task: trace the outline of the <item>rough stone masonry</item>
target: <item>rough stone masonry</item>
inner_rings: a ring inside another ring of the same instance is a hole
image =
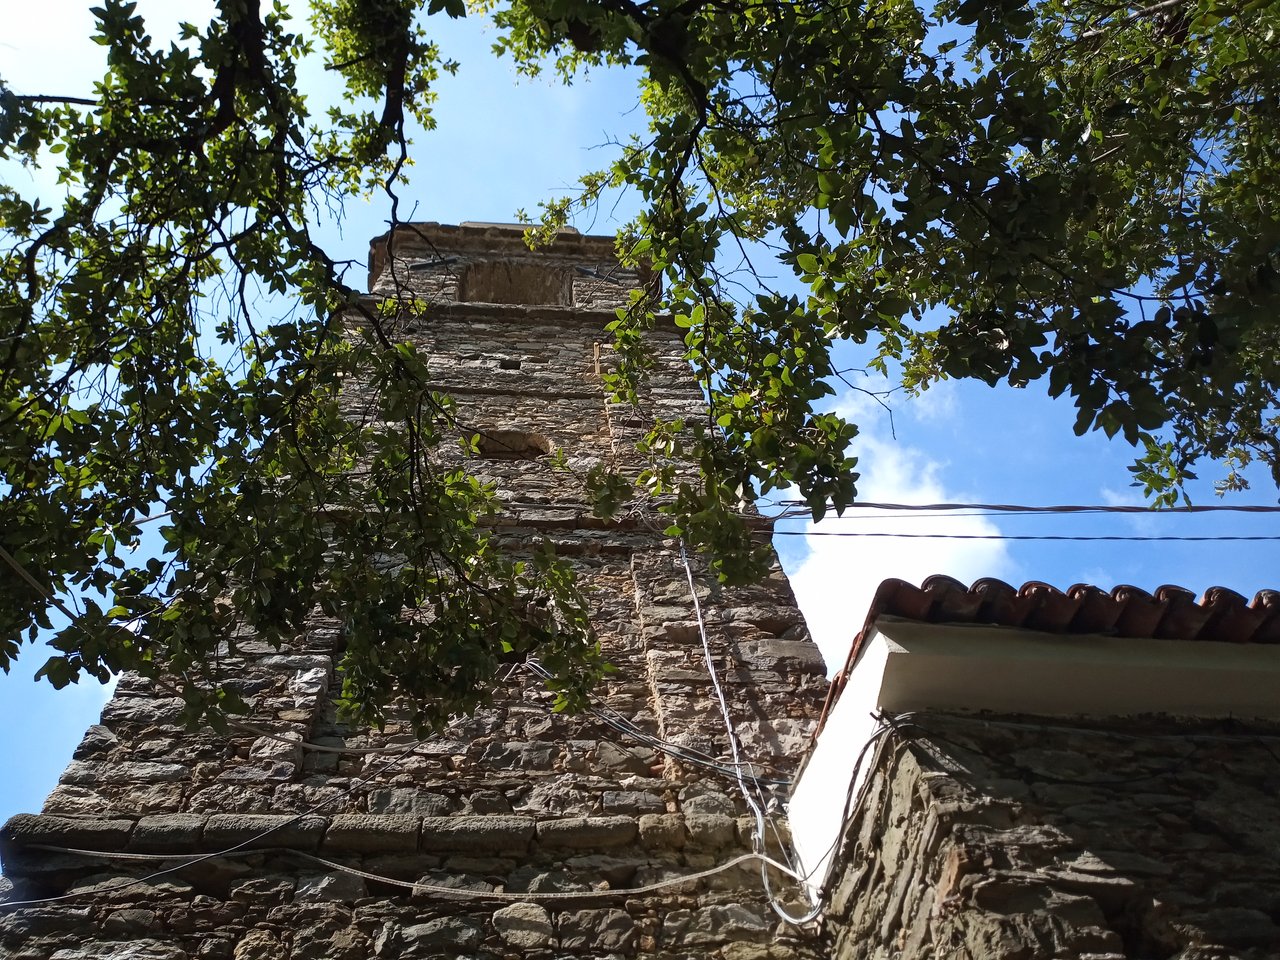
[[[852,812],[824,918],[835,959],[854,960],[1266,960],[1280,956],[1280,746],[1280,730],[1273,724],[1174,719],[1162,716],[1066,721],[1044,717],[931,713],[903,719],[882,742],[864,794]]]
[[[515,671],[489,707],[414,750],[408,729],[354,730],[337,719],[329,696],[340,639],[334,625],[318,618],[295,642],[279,649],[247,639],[232,666],[258,732],[190,732],[175,725],[180,705],[135,676],[124,676],[98,724],[90,728],[41,814],[18,816],[3,828],[0,955],[13,960],[345,960],[374,957],[721,957],[731,960],[817,957],[819,948],[772,913],[751,862],[693,884],[624,897],[609,892],[661,883],[724,864],[749,850],[753,824],[733,779],[670,758],[588,716],[555,716],[537,679]],[[559,448],[575,468],[633,457],[632,442],[653,412],[697,414],[701,404],[675,328],[653,332],[658,361],[640,409],[608,403],[599,376],[610,355],[602,329],[642,277],[618,267],[611,240],[566,233],[546,252],[529,253],[518,230],[503,226],[414,224],[375,242],[371,257],[371,297],[412,295],[427,305],[426,319],[405,328],[427,354],[437,382],[486,440],[467,468],[498,483],[505,504],[501,533],[514,546],[545,536],[576,563],[604,649],[619,670],[599,693],[599,705],[651,735],[720,758],[729,747],[711,692],[678,544],[639,524],[600,522],[543,454]],[[709,631],[745,754],[773,779],[786,781],[807,744],[828,683],[781,570],[761,582],[732,592],[698,576]],[[28,907],[13,902],[60,897]]]

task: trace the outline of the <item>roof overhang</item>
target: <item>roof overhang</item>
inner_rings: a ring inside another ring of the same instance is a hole
[[[859,654],[805,764],[789,806],[791,828],[805,872],[812,871],[811,887],[818,888],[842,828],[847,796],[856,795],[869,768],[868,750],[859,765],[860,752],[879,726],[874,714],[922,711],[973,712],[1095,719],[1157,714],[1180,717],[1280,720],[1280,649],[1279,645],[1046,633],[1018,628],[974,624],[926,623],[881,614],[864,633]]]

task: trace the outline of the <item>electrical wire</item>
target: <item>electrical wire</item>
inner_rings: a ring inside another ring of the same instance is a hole
[[[377,770],[356,781],[345,790],[313,805],[307,809],[242,841],[224,849],[190,858],[179,864],[141,877],[126,879],[119,883],[104,889],[97,889],[95,893],[112,892],[141,884],[145,884],[195,865],[237,853],[271,835],[287,828],[326,807],[349,796],[408,757],[420,747],[438,735],[434,733],[431,737],[409,744],[404,751],[386,762]],[[84,892],[74,892],[46,898],[1,902],[0,909],[40,905],[67,901],[83,896]],[[119,854],[121,858],[172,859],[167,857],[152,857],[145,855]],[[449,727],[463,719],[457,718],[450,721]]]
[[[996,726],[1047,732],[1071,734],[1086,734],[1134,741],[1167,740],[1173,742],[1198,741],[1224,743],[1280,743],[1280,733],[1273,734],[1246,732],[1201,733],[1193,732],[1165,733],[1154,732],[1132,733],[1107,727],[1008,720],[1002,717],[976,716],[947,713],[946,722],[983,726]],[[914,719],[923,715],[919,712],[905,712],[894,717],[906,722],[914,722],[923,729],[924,725]]]
[[[1267,513],[1280,513],[1280,505],[1225,504],[1185,505],[1156,508],[1138,505],[1109,505],[1099,504],[1077,505],[1031,505],[976,503],[955,503],[909,504],[866,501],[855,501],[847,505],[846,509],[876,510],[910,512],[915,511],[936,511],[981,510],[999,513],[1003,512],[1049,514],[1094,513],[1123,513],[1153,516],[1218,512]],[[761,501],[770,506],[805,506],[805,501],[797,500]]]
[[[1095,541],[1118,542],[1245,542],[1280,541],[1280,535],[1149,535],[1029,535],[983,534],[916,533],[868,531],[838,531],[814,529],[810,530],[773,530],[773,536],[805,536],[967,540],[1091,542]]]
[[[315,744],[310,745],[326,752],[371,754],[400,751],[377,770],[358,780],[344,791],[316,804],[288,819],[227,848],[192,858],[184,858],[182,863],[141,877],[128,879],[108,888],[108,892],[146,883],[210,860],[233,855],[349,796],[414,753],[420,747],[439,736],[435,734],[401,747],[347,749]],[[592,708],[590,712],[609,726],[673,755],[686,762],[709,768],[727,776],[741,778],[736,770],[693,748],[683,748],[647,734],[620,716],[610,717],[604,710]],[[593,891],[590,895],[613,896],[639,895],[670,886],[690,883],[726,870],[748,860],[760,860],[764,877],[770,865],[799,880],[797,872],[757,850],[710,870],[633,890]],[[345,865],[330,862],[303,852],[290,850],[290,852],[365,878],[427,892],[459,894],[458,888],[409,883],[366,873]],[[122,860],[167,860],[179,857],[81,850],[32,844],[32,848]],[[520,894],[485,894],[490,899],[528,900],[533,899],[572,899],[589,895],[578,893]],[[0,908],[33,906],[70,900],[83,894],[71,893],[47,898],[0,903]],[[235,722],[237,726],[273,739],[297,743],[251,724]],[[545,679],[551,675],[535,660],[524,664],[535,676]],[[452,720],[445,730],[461,721],[461,717]],[[786,786],[791,781],[769,780]]]
[[[587,712],[612,729],[653,749],[682,761],[711,771],[735,780],[737,772],[733,761],[725,761],[694,748],[673,743],[648,733],[620,714],[605,707],[588,707]],[[524,663],[525,669],[542,679],[549,679],[552,675],[534,659]],[[758,782],[781,786],[791,786],[792,780],[784,778],[760,777]],[[748,769],[752,763],[743,763]]]
[[[891,511],[836,514],[833,510],[828,509],[826,516],[837,517],[842,521],[858,525],[866,525],[890,521],[895,522],[930,520],[945,520],[961,518],[1015,519],[1036,518],[1050,520],[1069,518],[1097,517],[1111,512],[1085,510],[1064,514],[1056,514],[1033,510],[1023,511],[1014,510],[1006,511],[974,510],[932,511],[924,510],[896,513]],[[796,520],[811,521],[813,512],[807,508],[788,508],[788,510],[759,515],[738,513],[740,517],[758,518],[766,515],[769,522]],[[1129,520],[1139,516],[1143,519],[1153,519],[1152,512],[1144,515],[1128,514]],[[1180,518],[1184,519],[1189,515],[1183,514]]]
[[[512,902],[592,900],[643,896],[673,887],[684,886],[730,870],[746,862],[759,861],[799,880],[801,875],[776,860],[758,852],[745,853],[721,864],[694,873],[659,881],[638,887],[604,890],[541,892],[486,891],[402,880],[367,871],[302,851],[289,848],[258,848],[253,853],[261,853],[265,850],[296,856],[353,876],[419,893],[431,893],[454,898]],[[177,859],[172,855],[130,853],[81,849],[32,843],[31,848],[70,855],[110,860],[128,861],[143,860],[151,861]],[[229,850],[205,855],[202,859],[232,856],[238,851]],[[23,905],[49,901],[17,901],[0,907]],[[178,871],[189,865],[184,863],[164,872]],[[150,878],[141,878],[129,882],[138,883]]]
[[[982,727],[995,726],[1042,732],[1095,735],[1115,739],[1142,741],[1157,740],[1195,744],[1200,742],[1250,744],[1261,747],[1280,764],[1280,756],[1268,744],[1280,741],[1280,734],[1238,733],[1155,732],[1135,733],[1106,728],[1011,720],[998,717],[945,714],[945,721]],[[907,731],[913,728],[928,738],[946,743],[965,752],[972,752],[974,748],[942,736],[928,725],[928,715],[914,710],[893,715],[881,710],[872,715],[880,724],[864,744],[854,762],[839,826],[832,841],[816,860],[813,867],[803,875],[805,883],[842,843],[855,809],[864,807],[863,798],[870,788],[871,778],[864,778],[860,792],[854,789],[868,749],[879,740],[883,746],[890,733],[912,738]],[[1155,772],[1132,777],[1099,779],[1079,778],[1060,778],[1013,763],[1009,764],[1023,776],[1054,783],[1094,786],[1123,786],[1173,774],[1182,769],[1198,750],[1194,749]],[[816,897],[820,902],[825,902],[829,873],[819,885]],[[873,770],[880,761],[874,757],[871,764]]]
[[[72,622],[78,619],[78,614],[72,612],[61,600],[52,594],[38,581],[31,574],[8,550],[0,545],[0,558],[27,583]]]
[[[681,560],[684,567],[699,631],[706,667],[718,702],[728,738],[739,788],[756,821],[756,830],[753,836],[754,851],[763,858],[766,839],[766,817],[763,807],[748,789],[742,770],[744,765],[741,759],[737,735],[725,696],[715,669],[714,660],[704,619],[684,541],[680,539],[679,543]],[[820,902],[804,915],[799,917],[791,915],[778,901],[772,890],[768,874],[768,863],[761,860],[761,877],[766,897],[771,908],[781,919],[793,925],[800,926],[813,920],[823,911],[824,905]],[[790,875],[795,876],[795,871],[787,870]],[[761,790],[757,780],[756,789]]]
[[[896,729],[886,718],[886,713],[872,714],[879,724],[863,744],[854,762],[838,828],[832,841],[803,876],[806,883],[811,879],[821,865],[827,862],[833,853],[841,844],[852,817],[853,808],[861,806],[861,799],[869,788],[870,778],[863,779],[861,791],[854,791],[858,780],[857,773],[861,768],[868,752],[877,742],[883,743],[885,737]],[[829,878],[831,864],[827,863],[827,871],[818,885],[814,900],[820,904],[825,904],[827,893],[826,885]],[[872,759],[872,768],[878,761],[878,757]],[[855,804],[855,796],[859,799]]]

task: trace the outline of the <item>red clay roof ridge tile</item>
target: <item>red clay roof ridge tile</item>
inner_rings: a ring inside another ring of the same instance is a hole
[[[1050,633],[1097,634],[1126,638],[1159,639],[1233,643],[1280,643],[1280,590],[1261,590],[1249,601],[1237,592],[1221,586],[1209,587],[1198,602],[1193,592],[1178,585],[1162,585],[1152,593],[1130,585],[1120,585],[1108,592],[1091,584],[1075,584],[1064,592],[1042,581],[1027,581],[1020,589],[996,578],[981,578],[968,587],[950,576],[932,575],[918,587],[898,578],[885,579],[877,589],[863,627],[852,644],[847,662],[832,684],[819,726],[842,689],[876,620],[883,615],[928,623],[952,623],[1014,627]]]

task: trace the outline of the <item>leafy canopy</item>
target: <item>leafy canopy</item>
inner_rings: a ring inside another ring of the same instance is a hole
[[[638,189],[646,210],[631,231],[637,255],[653,258],[667,275],[666,306],[688,330],[689,357],[706,385],[713,424],[699,435],[695,453],[721,489],[680,491],[687,534],[714,546],[722,537],[707,505],[728,509],[745,491],[794,485],[818,517],[851,501],[855,476],[843,452],[854,427],[824,412],[821,399],[842,374],[831,365],[833,342],[867,343],[874,369],[900,373],[911,391],[954,376],[1020,387],[1044,379],[1051,396],[1069,396],[1077,409],[1076,433],[1099,429],[1139,447],[1134,479],[1159,506],[1178,502],[1198,460],[1225,466],[1221,491],[1247,487],[1242,468],[1255,460],[1280,481],[1276,396],[1280,356],[1274,344],[1280,307],[1280,200],[1268,185],[1280,182],[1280,4],[1175,0],[1153,4],[942,1],[930,7],[906,2],[541,0],[498,7],[493,14],[510,31],[500,46],[532,74],[550,62],[565,76],[614,62],[641,66],[650,133],[632,140],[612,169],[583,182],[583,195],[548,205],[550,222],[614,184]],[[803,294],[770,289],[755,261],[775,254],[792,267]],[[632,346],[645,317],[637,312],[618,325],[622,344]]]
[[[1079,409],[1076,429],[1119,434],[1141,450],[1134,474],[1157,504],[1174,502],[1200,459],[1225,464],[1225,489],[1245,485],[1240,469],[1255,459],[1278,478],[1275,331],[1280,298],[1279,4],[1174,0],[1158,3],[784,0],[480,0],[472,11],[499,24],[498,48],[528,72],[635,68],[650,126],[575,195],[545,204],[545,232],[616,186],[636,190],[645,211],[620,237],[619,250],[665,275],[663,292],[637,301],[612,324],[621,364],[610,385],[622,398],[639,396],[647,364],[643,333],[661,311],[674,315],[710,404],[705,422],[656,424],[645,445],[651,465],[636,476],[594,476],[593,502],[614,510],[639,488],[659,499],[675,532],[707,552],[724,578],[751,577],[764,557],[741,521],[742,502],[777,488],[795,488],[818,516],[853,500],[857,473],[845,450],[857,427],[827,411],[837,342],[867,343],[873,368],[898,371],[912,390],[952,376],[1023,385],[1040,379]],[[315,610],[339,620],[347,637],[343,695],[357,717],[378,722],[393,696],[407,696],[421,728],[482,700],[501,659],[537,650],[568,706],[579,703],[602,664],[569,568],[543,551],[515,560],[484,535],[493,492],[462,470],[442,470],[432,452],[461,433],[448,398],[434,389],[422,359],[344,282],[344,267],[314,240],[319,208],[378,190],[397,222],[409,122],[431,128],[432,81],[453,67],[430,40],[432,15],[463,16],[462,0],[311,0],[308,26],[254,0],[219,0],[215,18],[159,48],[130,2],[107,0],[95,12],[109,68],[91,96],[0,88],[0,161],[57,164],[67,199],[53,209],[9,185],[0,190],[0,541],[14,576],[0,578],[0,667],[45,630],[61,597],[84,593],[41,672],[56,684],[125,668],[182,675],[192,720],[237,703],[216,685],[218,656],[246,634],[286,642]],[[297,68],[311,54],[344,79],[345,101],[312,117]],[[162,509],[167,558],[136,560],[142,520]],[[771,289],[756,268],[776,256],[793,270],[801,294]],[[265,322],[252,305],[262,291],[292,298],[289,316]],[[345,381],[375,386],[359,410],[338,389]]]

